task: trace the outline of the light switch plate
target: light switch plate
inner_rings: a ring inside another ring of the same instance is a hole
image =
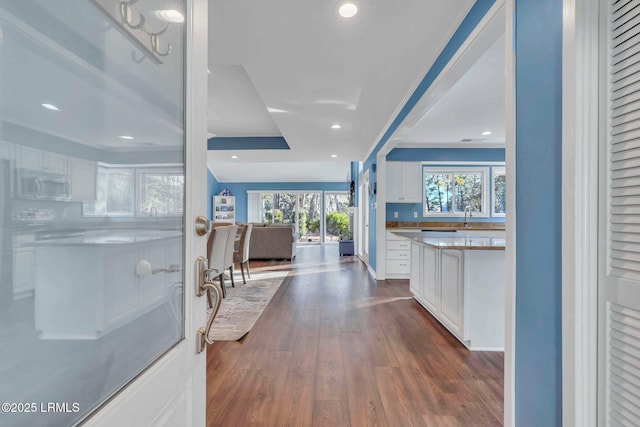
[[[413,214],[413,218],[418,218],[418,212],[414,211]]]
[[[395,217],[393,218],[398,218],[398,213],[396,210],[393,215]]]

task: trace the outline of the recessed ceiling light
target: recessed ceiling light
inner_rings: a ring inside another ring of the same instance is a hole
[[[159,19],[166,22],[173,23],[184,23],[184,17],[182,13],[178,11],[173,9],[168,10],[158,10],[154,11],[154,15]]]
[[[119,138],[127,140],[133,140],[134,138],[133,136],[123,135],[117,137],[119,137]]]
[[[333,129],[340,129],[342,126],[340,124],[336,123],[334,124],[332,124],[331,127]]]
[[[232,159],[236,159],[239,157],[236,155],[232,155],[231,157]]]
[[[55,111],[60,111],[60,109],[56,106],[52,104],[44,103],[40,105],[48,110]]]
[[[493,133],[490,131],[486,131],[482,132],[482,135],[487,136],[487,135],[491,135]]]
[[[332,154],[331,157],[333,158],[337,158],[337,155],[336,154]]]
[[[358,9],[356,5],[352,3],[346,3],[341,6],[340,7],[338,11],[340,15],[341,16],[345,18],[350,18],[356,15],[358,11]]]

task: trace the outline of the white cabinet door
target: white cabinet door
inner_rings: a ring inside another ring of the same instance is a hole
[[[436,314],[440,308],[439,299],[439,290],[440,286],[439,279],[439,251],[427,246],[423,246],[422,251],[422,293],[423,301],[427,306],[431,310]]]
[[[97,164],[95,161],[91,161],[75,158],[69,158],[69,167],[71,183],[71,201],[92,201],[96,199],[97,169]]]
[[[463,251],[453,250],[443,250],[441,253],[441,305],[440,310],[441,318],[454,333],[458,334],[459,338],[463,336],[464,292],[463,272],[462,268],[463,258]]]
[[[34,252],[32,248],[23,248],[15,251],[14,256],[13,296],[15,300],[30,295],[34,288]]]
[[[16,145],[17,157],[17,167],[22,169],[37,170],[42,170],[41,154],[41,150],[25,146]]]
[[[402,162],[401,196],[404,203],[418,203],[422,201],[422,188],[421,184],[422,180],[422,164],[419,162]]]
[[[387,162],[386,177],[386,201],[391,203],[395,203],[402,202],[400,191],[401,190],[402,168],[402,162]]]
[[[68,175],[68,160],[67,156],[55,153],[43,151],[42,156],[43,169],[48,172],[53,174],[64,175]]]
[[[14,155],[14,145],[8,142],[4,141],[0,141],[0,159],[7,159],[12,160],[15,158]]]
[[[422,246],[415,243],[411,243],[411,256],[410,279],[410,289],[413,294],[421,298],[422,296],[422,289],[421,266]]]
[[[68,175],[68,160],[67,156],[30,147],[17,145],[16,149],[17,167],[23,169],[35,170],[60,175]]]

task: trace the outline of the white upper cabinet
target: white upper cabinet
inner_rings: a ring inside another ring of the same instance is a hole
[[[17,167],[22,169],[37,170],[43,172],[61,175],[68,175],[68,160],[67,156],[60,154],[41,150],[26,146],[16,146],[17,162]]]
[[[76,158],[69,157],[69,167],[71,182],[71,201],[76,201],[83,202],[96,200],[97,184],[97,162]]]
[[[420,203],[422,200],[422,188],[421,184],[422,166],[420,162],[387,162],[386,177],[387,175],[387,196],[386,201],[390,203]]]

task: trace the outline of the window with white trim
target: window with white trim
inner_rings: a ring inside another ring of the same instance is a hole
[[[153,213],[161,216],[182,215],[184,208],[184,172],[176,167],[160,168],[135,168],[111,167],[103,165],[98,167],[96,201],[83,202],[83,216],[112,217],[121,217],[148,216]]]
[[[492,181],[493,191],[491,215],[493,217],[504,217],[506,210],[506,172],[504,167],[499,168],[493,167],[492,170]]]
[[[465,207],[469,206],[473,215],[477,217],[489,217],[489,212],[487,206],[489,189],[488,182],[489,168],[463,168],[459,167],[453,168],[423,167],[423,176],[424,189],[423,196],[423,213],[424,217],[433,216],[464,216]]]

